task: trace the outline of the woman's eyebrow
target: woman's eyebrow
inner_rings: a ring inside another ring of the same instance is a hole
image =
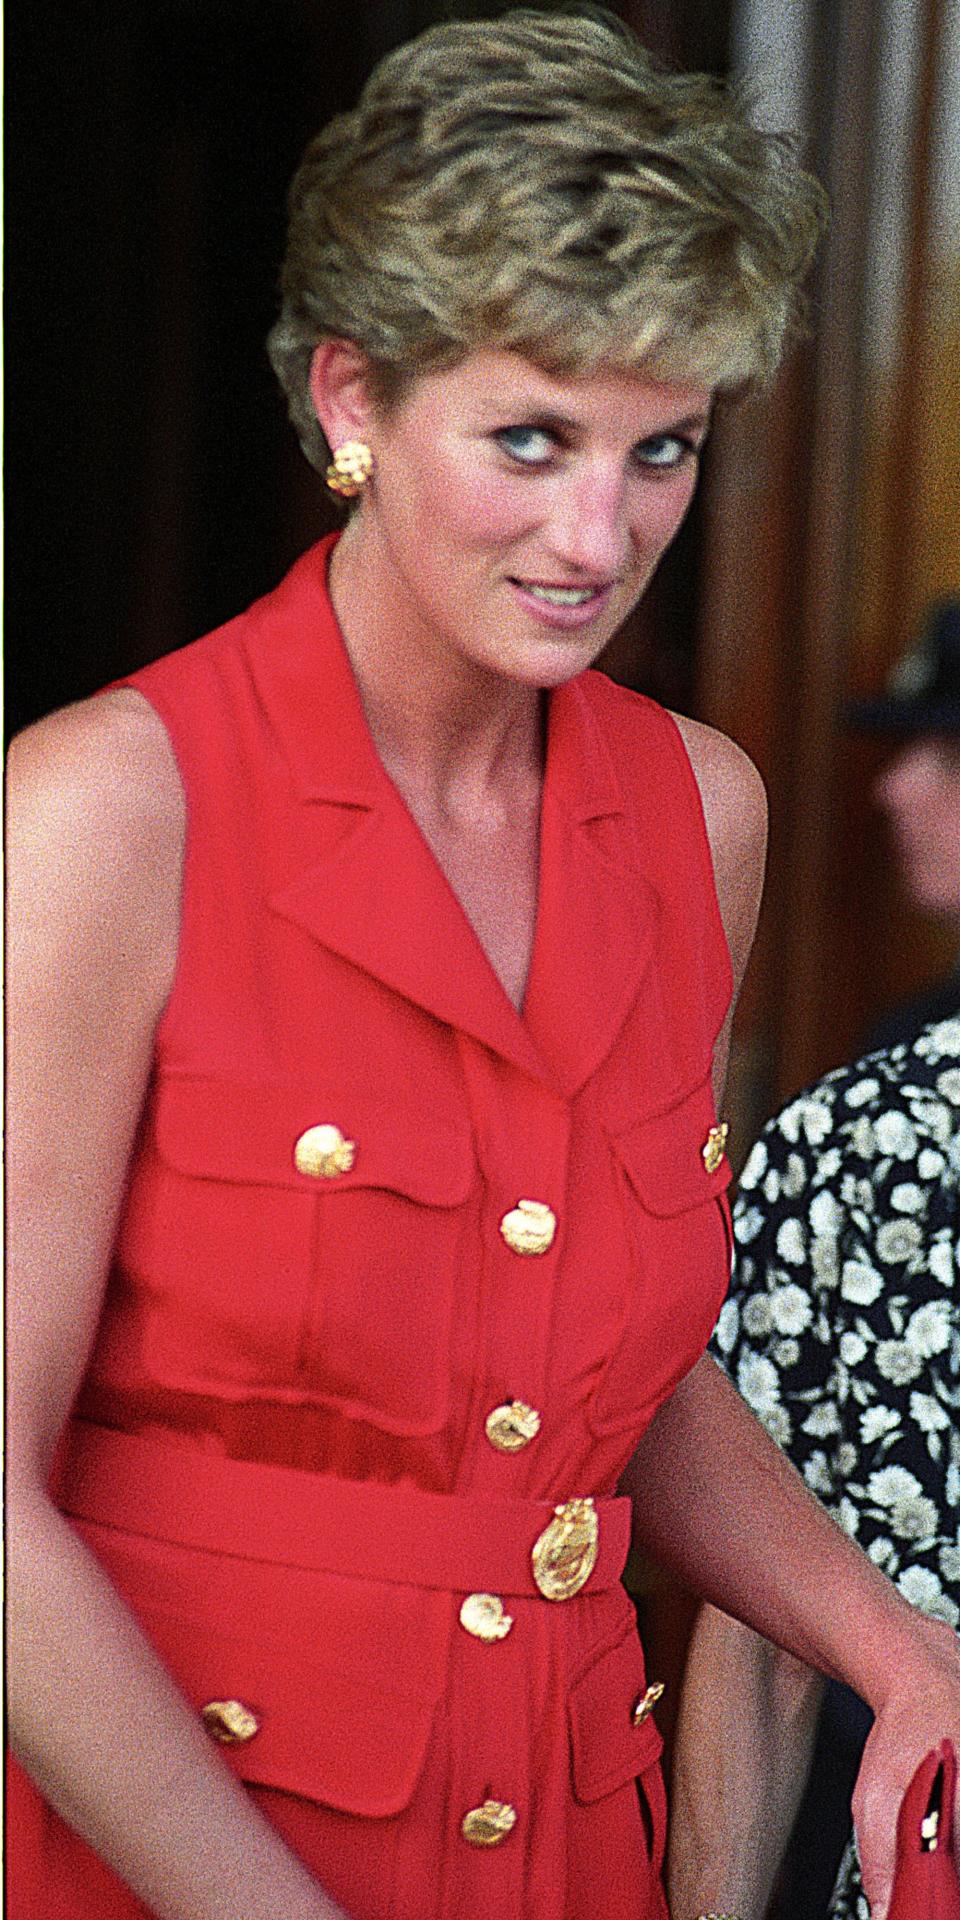
[[[496,412],[510,418],[508,423],[545,431],[563,438],[575,437],[585,432],[585,422],[535,402],[529,405],[505,403],[496,405]],[[638,445],[647,440],[672,435],[706,433],[709,427],[711,415],[708,409],[696,411],[651,427],[637,438]]]
[[[583,432],[583,423],[570,416],[558,412],[540,403],[525,404],[521,401],[516,404],[506,401],[496,404],[496,412],[509,419],[509,424],[534,428],[560,435],[568,435]]]
[[[706,432],[709,427],[711,415],[709,409],[692,413],[670,421],[646,434],[643,438],[653,438],[674,434]]]

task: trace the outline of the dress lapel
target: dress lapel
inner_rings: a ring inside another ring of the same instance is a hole
[[[275,911],[305,928],[313,937],[449,1025],[462,1030],[536,1077],[545,1077],[544,1064],[485,956],[469,921],[398,795],[356,817],[332,851],[279,893],[270,902]]]
[[[331,539],[307,553],[263,606],[263,619],[250,638],[250,663],[261,703],[291,772],[301,806],[298,827],[305,855],[299,872],[270,898],[271,910],[304,928],[312,937],[446,1023],[464,1031],[537,1078],[550,1074],[491,966],[462,907],[376,752],[344,644],[325,587]]]
[[[551,698],[546,772],[541,817],[540,876],[537,930],[523,1019],[536,1046],[549,1061],[561,1091],[571,1099],[607,1056],[639,991],[652,953],[659,898],[641,870],[641,851],[634,825],[626,815],[621,782],[590,696],[594,675],[583,675],[556,691]]]
[[[502,988],[456,896],[376,752],[343,642],[325,589],[331,539],[306,554],[260,609],[248,643],[251,668],[265,714],[288,764],[302,808],[304,864],[270,899],[272,910],[429,1012],[570,1097],[604,1058],[637,993],[656,918],[656,897],[630,857],[630,835],[604,833],[600,823],[625,811],[616,771],[582,681],[574,681],[551,696],[542,816],[537,925],[522,1019]]]

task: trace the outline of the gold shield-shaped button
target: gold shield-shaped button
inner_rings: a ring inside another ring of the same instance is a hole
[[[525,1256],[542,1255],[548,1251],[555,1237],[557,1222],[554,1212],[546,1203],[528,1199],[521,1199],[501,1219],[500,1232],[507,1245],[517,1254]]]
[[[557,1505],[552,1519],[533,1545],[531,1557],[534,1581],[542,1595],[552,1601],[565,1600],[579,1593],[588,1580],[596,1564],[599,1546],[599,1523],[593,1498],[579,1498]]]
[[[221,1744],[230,1745],[242,1744],[252,1739],[258,1732],[260,1723],[255,1714],[241,1702],[235,1699],[210,1701],[201,1710],[201,1716],[208,1733]]]
[[[506,1638],[513,1626],[513,1618],[505,1612],[501,1599],[495,1595],[477,1592],[468,1596],[462,1603],[459,1616],[461,1624],[468,1633],[483,1642],[492,1643]]]
[[[481,1806],[468,1811],[463,1818],[461,1825],[462,1836],[471,1844],[477,1847],[491,1847],[499,1844],[508,1837],[516,1824],[517,1812],[511,1804],[488,1798]]]
[[[665,1691],[665,1683],[655,1682],[648,1686],[644,1694],[637,1699],[631,1711],[631,1722],[633,1726],[638,1727],[646,1720]]]
[[[485,1432],[490,1444],[498,1450],[510,1453],[521,1450],[535,1438],[540,1429],[541,1417],[538,1411],[526,1403],[516,1400],[496,1407],[488,1415],[485,1422]]]
[[[706,1141],[702,1149],[702,1156],[707,1173],[712,1174],[718,1169],[724,1154],[729,1133],[729,1123],[723,1122],[709,1129]]]
[[[312,1178],[331,1179],[351,1171],[356,1157],[356,1144],[344,1136],[340,1128],[332,1124],[326,1123],[309,1127],[296,1141],[294,1149],[294,1162],[299,1172]]]

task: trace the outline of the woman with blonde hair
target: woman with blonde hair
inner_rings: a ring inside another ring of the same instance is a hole
[[[309,551],[276,590],[222,629],[23,735],[11,768],[10,1523],[12,1913],[61,1920],[414,1920],[467,1913],[527,1920],[663,1920],[664,1800],[650,1682],[621,1580],[630,1530],[714,1600],[865,1693],[878,1714],[866,1762],[864,1858],[883,1915],[896,1802],[920,1755],[960,1724],[960,1680],[953,1638],[916,1618],[826,1519],[703,1352],[728,1279],[727,1158],[713,1100],[760,897],[765,807],[757,775],[732,743],[588,671],[639,597],[688,508],[714,403],[773,373],[822,218],[819,189],[711,80],[661,73],[616,21],[523,12],[432,29],[382,62],[359,101],[310,146],[293,186],[283,308],[270,347],[307,455],[352,508],[341,536]]]

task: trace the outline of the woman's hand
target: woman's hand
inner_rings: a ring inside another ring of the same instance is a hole
[[[902,1798],[915,1771],[928,1752],[948,1737],[960,1757],[960,1640],[950,1627],[938,1621],[918,1619],[916,1660],[896,1665],[887,1696],[875,1707],[876,1718],[865,1748],[853,1802],[855,1823],[864,1887],[869,1901],[872,1920],[887,1920],[894,1873],[897,1821]],[[960,1874],[960,1789],[952,1823],[954,1857]]]
[[[848,1685],[873,1708],[877,1720],[866,1749],[855,1804],[864,1880],[874,1920],[886,1920],[893,1881],[897,1820],[903,1795],[920,1761],[946,1737],[960,1750],[960,1644],[950,1628],[920,1616],[817,1502],[711,1359],[705,1358],[685,1377],[648,1427],[620,1484],[635,1500],[635,1534],[660,1563],[673,1569],[711,1601],[804,1662]]]

